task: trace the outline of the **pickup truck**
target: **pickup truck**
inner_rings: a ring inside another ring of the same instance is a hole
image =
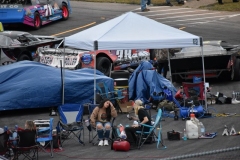
[[[240,49],[238,45],[232,45],[224,41],[203,41],[203,53],[204,57],[205,77],[208,78],[218,78],[222,77],[233,80],[240,80],[240,69],[239,71],[240,63]],[[179,52],[176,52],[174,56],[170,59],[171,72],[173,81],[178,82],[185,80],[193,79],[193,76],[203,77],[203,67],[202,60],[201,47],[190,47],[186,48],[182,48]]]

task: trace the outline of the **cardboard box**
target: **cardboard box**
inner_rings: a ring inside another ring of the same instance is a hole
[[[132,104],[131,100],[130,102],[119,103],[119,105],[123,113],[127,113],[133,110]]]

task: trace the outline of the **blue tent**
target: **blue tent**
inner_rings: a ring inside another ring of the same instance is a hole
[[[0,110],[8,110],[28,108],[36,108],[56,106],[60,105],[62,102],[62,92],[61,73],[61,69],[48,66],[37,62],[27,61],[22,61],[9,65],[0,67]],[[82,104],[91,102],[93,100],[94,90],[94,70],[85,68],[86,69],[73,70],[65,70],[64,89],[65,99],[65,103],[78,103]],[[113,90],[114,84],[113,79],[108,77],[97,71],[96,78],[96,82],[104,82],[108,86],[110,90]]]
[[[130,75],[129,82],[129,99],[135,100],[136,99],[141,99],[145,102],[149,99],[153,92],[158,92],[156,93],[163,92],[163,91],[165,87],[171,91],[174,96],[176,92],[176,89],[169,80],[165,78],[157,72],[155,70],[151,70],[153,69],[153,67],[151,63],[147,61],[143,61],[137,68],[131,76]]]

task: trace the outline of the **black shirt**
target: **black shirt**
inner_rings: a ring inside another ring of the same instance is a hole
[[[147,117],[149,121],[146,123],[144,124],[151,125],[151,118],[147,111],[144,109],[142,108],[138,110],[138,117],[140,121],[140,124],[144,119],[144,117]]]

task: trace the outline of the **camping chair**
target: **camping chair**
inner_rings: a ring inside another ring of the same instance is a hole
[[[148,125],[144,124],[140,124],[144,127],[142,127],[142,131],[136,131],[137,139],[137,146],[139,150],[144,143],[145,143],[148,138],[152,138],[152,140],[157,141],[157,147],[159,150],[159,146],[160,142],[164,150],[167,147],[163,144],[162,135],[161,120],[162,110],[160,109],[158,109],[158,112],[155,119],[153,126]],[[145,126],[146,127],[149,128],[149,131],[147,132],[144,131]],[[157,136],[156,134],[157,132]]]
[[[37,134],[37,141],[36,139],[38,146],[38,148],[43,151],[47,153],[49,152],[46,150],[50,145],[50,156],[53,157],[53,139],[52,135],[53,129],[53,118],[50,118],[50,120],[36,120],[32,122],[34,122],[37,127],[36,126],[37,130],[36,132]],[[40,126],[36,125],[37,124],[39,124],[40,123],[44,124],[44,126]],[[47,127],[46,125],[47,123]]]
[[[95,128],[90,125],[88,126],[89,134],[89,143],[92,143],[93,145],[97,145],[99,141],[98,139],[96,142],[93,142],[98,135],[97,134],[96,128]],[[88,117],[89,119],[88,120],[90,124],[90,117],[94,109],[94,108],[98,106],[98,104],[91,104],[87,107],[90,107],[88,108],[89,112],[89,117]],[[115,120],[115,119],[116,118],[112,118],[111,123],[112,128]],[[113,139],[109,138],[110,141],[113,141],[111,140]],[[92,132],[96,132],[95,134]]]
[[[36,132],[34,129],[33,131],[27,130],[20,130],[22,131],[18,131],[17,143],[16,147],[15,145],[11,145],[11,147],[14,153],[14,159],[16,160],[21,156],[25,157],[20,159],[38,159],[38,145],[36,143]]]
[[[81,135],[82,133],[84,138],[84,134],[83,119],[83,114],[84,106],[79,104],[64,104],[58,107],[59,116],[59,120],[60,119],[58,123],[57,128],[58,133],[60,133],[60,137],[61,145],[62,145],[64,141],[70,137],[72,135],[77,138],[78,142],[83,145],[85,145],[83,141],[82,139],[81,141]]]
[[[185,94],[187,98],[197,97],[198,100],[203,100],[205,99],[204,94],[204,82],[200,81],[202,82],[194,83],[192,83],[182,82],[183,89]],[[196,88],[197,86],[199,90],[196,90]]]
[[[98,82],[96,87],[99,94],[101,95],[102,99],[108,99],[112,101],[114,98],[114,91],[110,91],[106,84],[103,82]]]
[[[0,133],[0,155],[4,157],[8,158],[10,155],[8,147],[8,143],[9,135],[6,130],[5,133],[4,131],[1,135]]]
[[[122,111],[119,104],[122,102],[120,101],[126,97],[124,96],[123,95],[122,90],[119,89],[119,90],[110,91],[109,89],[104,82],[99,82],[101,83],[98,83],[96,87],[98,92],[97,95],[98,93],[101,97],[101,99],[109,99],[114,105],[117,110],[122,113]]]
[[[46,127],[37,127],[37,132],[36,130],[37,136],[37,137],[36,141],[38,145],[38,148],[43,151],[45,152],[49,152],[45,149],[50,146],[50,156],[53,157],[53,138],[52,134],[53,130],[53,120],[55,119],[51,118],[49,119],[51,120],[40,120],[34,121],[35,124],[40,121],[44,124],[48,123],[50,125]]]
[[[123,90],[125,89],[117,89],[115,92],[114,96],[115,102],[115,108],[116,108],[118,112],[122,113],[122,108],[121,110],[120,104],[124,102],[121,101],[126,97],[123,95]]]

